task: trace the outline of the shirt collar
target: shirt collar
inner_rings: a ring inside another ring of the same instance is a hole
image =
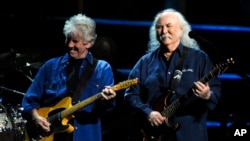
[[[182,57],[183,53],[184,48],[183,50],[184,46],[180,43],[174,52],[175,55],[177,53],[180,57],[181,55]],[[161,47],[161,51],[160,51],[162,55],[163,56],[164,56],[163,53],[164,52],[162,48]]]
[[[93,56],[91,52],[88,52],[86,59],[83,60],[85,60],[92,65],[93,65]],[[70,57],[68,53],[66,53],[63,57],[62,61],[60,62],[63,63],[67,63],[69,61]]]

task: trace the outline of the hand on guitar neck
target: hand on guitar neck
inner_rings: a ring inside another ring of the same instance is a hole
[[[193,86],[192,90],[194,94],[195,95],[200,98],[206,100],[208,100],[209,99],[211,94],[210,92],[210,88],[208,82],[204,83],[203,83],[199,81],[195,82],[194,83],[194,88]]]

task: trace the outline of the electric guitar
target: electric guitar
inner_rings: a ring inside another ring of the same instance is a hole
[[[64,98],[55,105],[52,107],[43,107],[39,109],[38,110],[39,115],[40,115],[46,118],[51,124],[50,128],[50,132],[44,132],[41,128],[31,124],[31,125],[27,126],[31,128],[29,132],[28,130],[28,135],[32,140],[41,141],[53,141],[55,133],[64,132],[70,133],[74,131],[74,127],[70,124],[67,122],[71,119],[74,118],[74,113],[84,107],[88,105],[101,98],[102,98],[101,92],[98,93],[72,106],[72,101],[71,97],[66,97]],[[138,80],[137,78],[129,80],[123,81],[117,84],[112,87],[113,90],[116,91],[130,87],[130,86],[138,84]]]
[[[193,95],[192,90],[193,89],[189,89],[189,91],[185,94],[175,100],[169,105],[167,105],[167,99],[171,96],[169,95],[174,94],[170,91],[168,91],[166,95],[165,94],[163,98],[160,98],[160,99],[154,107],[154,110],[161,112],[162,116],[166,117],[166,119],[165,124],[159,127],[153,127],[149,125],[143,126],[143,129],[142,127],[141,132],[143,136],[143,141],[162,141],[163,139],[168,133],[169,132],[175,131],[179,126],[179,124],[177,123],[170,123],[169,120],[183,104],[187,101],[188,101],[188,98]],[[206,75],[200,79],[200,82],[205,83],[215,76],[223,73],[228,69],[229,65],[233,64],[235,63],[233,59],[231,58],[230,58],[225,61],[225,62],[218,64]]]

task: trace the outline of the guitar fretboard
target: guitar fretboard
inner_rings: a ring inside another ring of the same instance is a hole
[[[99,93],[94,95],[95,96],[92,96],[81,102],[76,104],[71,107],[66,109],[61,112],[61,118],[63,118],[71,115],[82,108],[88,105],[101,98],[102,98],[102,95],[100,91]],[[138,78],[133,78],[135,79],[128,80],[121,82],[120,82],[117,84],[113,86],[112,87],[113,90],[116,91],[120,90],[125,89],[133,85],[139,84],[138,83]]]

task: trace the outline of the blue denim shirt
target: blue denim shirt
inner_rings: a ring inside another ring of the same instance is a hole
[[[167,90],[169,89],[171,80],[173,76],[174,71],[178,61],[183,54],[183,46],[180,44],[178,48],[174,53],[169,61],[166,60],[160,48],[141,57],[135,65],[131,71],[129,75],[129,79],[135,78],[137,77],[139,81],[139,84],[131,87],[126,90],[124,95],[126,103],[144,115],[145,120],[148,115],[154,108],[160,98],[167,95]],[[214,109],[219,100],[221,96],[221,83],[217,76],[214,76],[209,82],[211,92],[211,96],[209,100],[198,100],[194,96],[190,100],[197,101],[185,106],[185,104],[183,110],[178,111],[171,119],[174,122],[178,122],[181,126],[176,133],[176,141],[188,140],[189,141],[207,141],[206,124],[206,117],[208,111]],[[187,93],[193,86],[195,81],[199,80],[213,69],[213,65],[208,56],[201,50],[194,49],[190,48],[187,53],[186,58],[183,65],[182,73],[182,77],[180,82],[176,90],[174,95],[166,102],[168,102],[166,106],[168,105],[177,98]]]
[[[69,56],[67,52],[64,56],[59,57],[51,59],[46,62],[41,66],[34,79],[31,85],[28,89],[23,99],[22,104],[24,109],[23,113],[30,113],[32,109],[36,108],[45,107],[49,107],[55,105],[58,101],[67,96],[67,75],[66,68],[68,64]],[[101,131],[101,123],[99,117],[96,117],[95,111],[97,103],[102,100],[98,100],[77,111],[76,115],[74,122],[74,141],[101,141],[102,132]],[[111,66],[107,62],[102,60],[98,60],[96,67],[85,89],[82,93],[80,97],[80,101],[84,100],[100,92],[106,86],[112,86],[114,83],[114,78]],[[84,59],[80,67],[79,76],[84,75],[84,70],[87,64],[88,63],[93,64],[93,55],[89,52],[86,59]],[[114,101],[112,101],[109,106],[114,106]]]

